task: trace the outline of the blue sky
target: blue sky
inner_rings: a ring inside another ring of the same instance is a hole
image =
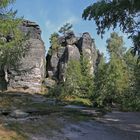
[[[96,26],[94,22],[92,21],[84,21],[81,17],[84,8],[94,2],[96,1],[94,0],[16,0],[16,2],[13,7],[18,10],[18,16],[24,16],[24,18],[35,22],[39,25],[42,31],[42,38],[45,44],[46,48],[47,51],[49,47],[49,38],[52,33],[58,31],[59,28],[67,22],[71,23],[73,24],[73,28],[76,34],[79,36],[84,32],[89,32],[91,35],[95,40],[96,47],[102,52],[106,53],[106,41],[108,37],[109,39],[110,33],[112,31],[109,31],[105,34],[103,40],[96,32]],[[117,28],[117,32],[124,37],[125,42],[125,46],[130,47],[131,45],[131,41],[127,39],[127,35],[121,33]]]

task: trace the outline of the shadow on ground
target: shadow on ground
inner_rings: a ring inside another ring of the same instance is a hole
[[[91,108],[69,105],[65,106],[60,104],[57,104],[55,99],[49,99],[42,95],[37,94],[17,93],[1,93],[0,96],[0,140],[140,140],[140,112],[122,112],[116,111],[105,114],[98,110]]]

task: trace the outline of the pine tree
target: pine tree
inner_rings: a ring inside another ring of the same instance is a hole
[[[49,51],[50,56],[51,54],[58,51],[58,48],[62,47],[61,46],[58,39],[59,39],[59,34],[55,32],[52,34],[51,35],[51,36],[49,40],[50,40],[51,47]]]
[[[59,33],[62,33],[65,37],[66,35],[70,30],[71,32],[71,29],[73,25],[69,23],[64,24],[59,30]]]
[[[81,66],[79,61],[71,60],[68,62],[68,64],[66,72],[66,81],[64,82],[64,86],[65,90],[64,94],[72,97],[81,97],[83,96],[81,92],[79,91],[81,91],[81,87],[80,84],[81,86],[82,77],[81,70]]]
[[[89,60],[85,57],[81,56],[80,62],[81,64],[81,73],[82,77],[81,86],[81,93],[83,93],[84,97],[87,98],[91,99],[93,95],[94,89],[94,84],[93,75],[91,75],[90,71],[90,67],[91,67],[89,63]]]
[[[74,60],[70,60],[68,63],[67,69],[66,72],[66,79],[62,88],[63,88],[63,92],[61,96],[63,97],[67,97],[71,98],[76,99],[79,101],[82,100],[88,102],[87,104],[88,104],[92,103],[90,101],[93,93],[93,89],[94,85],[93,78],[89,73],[87,66],[88,67],[87,63],[88,64],[86,60],[83,60],[82,62]],[[87,69],[82,69],[85,68]]]
[[[99,106],[103,106],[109,103],[110,104],[114,103],[113,102],[117,103],[121,103],[121,100],[127,90],[129,86],[129,79],[127,67],[126,63],[124,60],[124,52],[123,41],[122,37],[118,36],[118,34],[116,33],[112,33],[110,38],[107,41],[107,48],[110,58],[109,62],[106,65],[103,57],[100,61],[95,79],[95,97]]]
[[[96,71],[94,80],[95,86],[93,97],[93,101],[95,105],[100,106],[102,106],[103,107],[105,103],[105,99],[107,98],[107,87],[106,89],[107,81],[107,72],[106,74],[107,70],[107,64],[105,63],[105,59],[103,55],[102,55],[100,59],[100,61],[97,68],[97,71]]]
[[[25,50],[23,43],[25,39],[25,38],[21,32],[19,28],[19,24],[20,25],[22,20],[20,18],[16,18],[16,11],[10,10],[8,10],[8,7],[16,0],[1,0],[0,7],[0,67],[3,67],[13,65],[15,66],[18,62],[18,61],[22,56],[24,52],[24,48]]]
[[[125,110],[139,111],[140,109],[140,85],[139,87],[140,83],[140,64],[138,63],[137,62],[138,56],[136,56],[134,57],[131,52],[131,49],[127,51],[125,55],[125,60],[127,64],[127,67],[129,75],[129,87],[127,92],[125,93],[123,98],[122,99],[122,108]]]
[[[127,89],[129,85],[128,81],[129,81],[128,73],[127,68],[127,66],[125,62],[123,57],[124,53],[123,41],[122,37],[118,36],[118,34],[114,32],[113,34],[112,32],[110,39],[107,40],[107,49],[109,53],[110,57],[110,59],[107,70],[108,76],[108,86],[107,84],[108,93],[110,97],[110,101],[120,101],[121,97],[125,92]]]

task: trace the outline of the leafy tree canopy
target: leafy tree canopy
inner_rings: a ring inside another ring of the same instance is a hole
[[[129,39],[130,37],[133,41],[134,45],[133,53],[136,54],[137,51],[140,57],[140,23],[139,19],[140,13],[140,1],[138,0],[101,0],[87,7],[84,11],[82,15],[82,17],[86,20],[94,20],[97,26],[97,33],[102,35],[101,36],[103,37],[104,32],[105,34],[105,29],[110,29],[112,26],[114,30],[118,25],[122,31],[129,34]]]

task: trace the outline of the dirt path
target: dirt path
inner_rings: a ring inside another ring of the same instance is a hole
[[[77,121],[73,120],[73,118],[66,116],[61,116],[61,117],[56,114],[54,116],[54,114],[47,116],[41,116],[38,118],[31,120],[32,119],[27,120],[23,120],[22,124],[20,120],[20,126],[22,126],[22,131],[24,131],[27,135],[29,140],[140,140],[140,113],[128,112],[130,113],[122,112],[113,112],[107,114],[103,117],[99,118],[95,118],[95,120]]]
[[[66,137],[70,140],[140,140],[140,113],[132,113],[116,112],[112,112],[114,113],[109,113],[102,118],[95,118],[98,120],[86,122],[81,122],[77,124],[68,124],[70,125],[66,127],[64,131],[65,137]]]
[[[4,95],[0,96],[0,140],[140,140],[140,112],[119,112],[115,111],[111,113],[107,113],[106,115],[102,116],[96,116],[96,110],[92,109],[75,106],[67,106],[67,109],[63,106],[59,106],[55,105],[55,100],[48,100],[44,97],[38,95],[34,96],[30,95],[25,95],[17,94],[13,95],[9,95]],[[84,114],[80,112],[83,109]],[[78,108],[80,111],[77,111]]]

